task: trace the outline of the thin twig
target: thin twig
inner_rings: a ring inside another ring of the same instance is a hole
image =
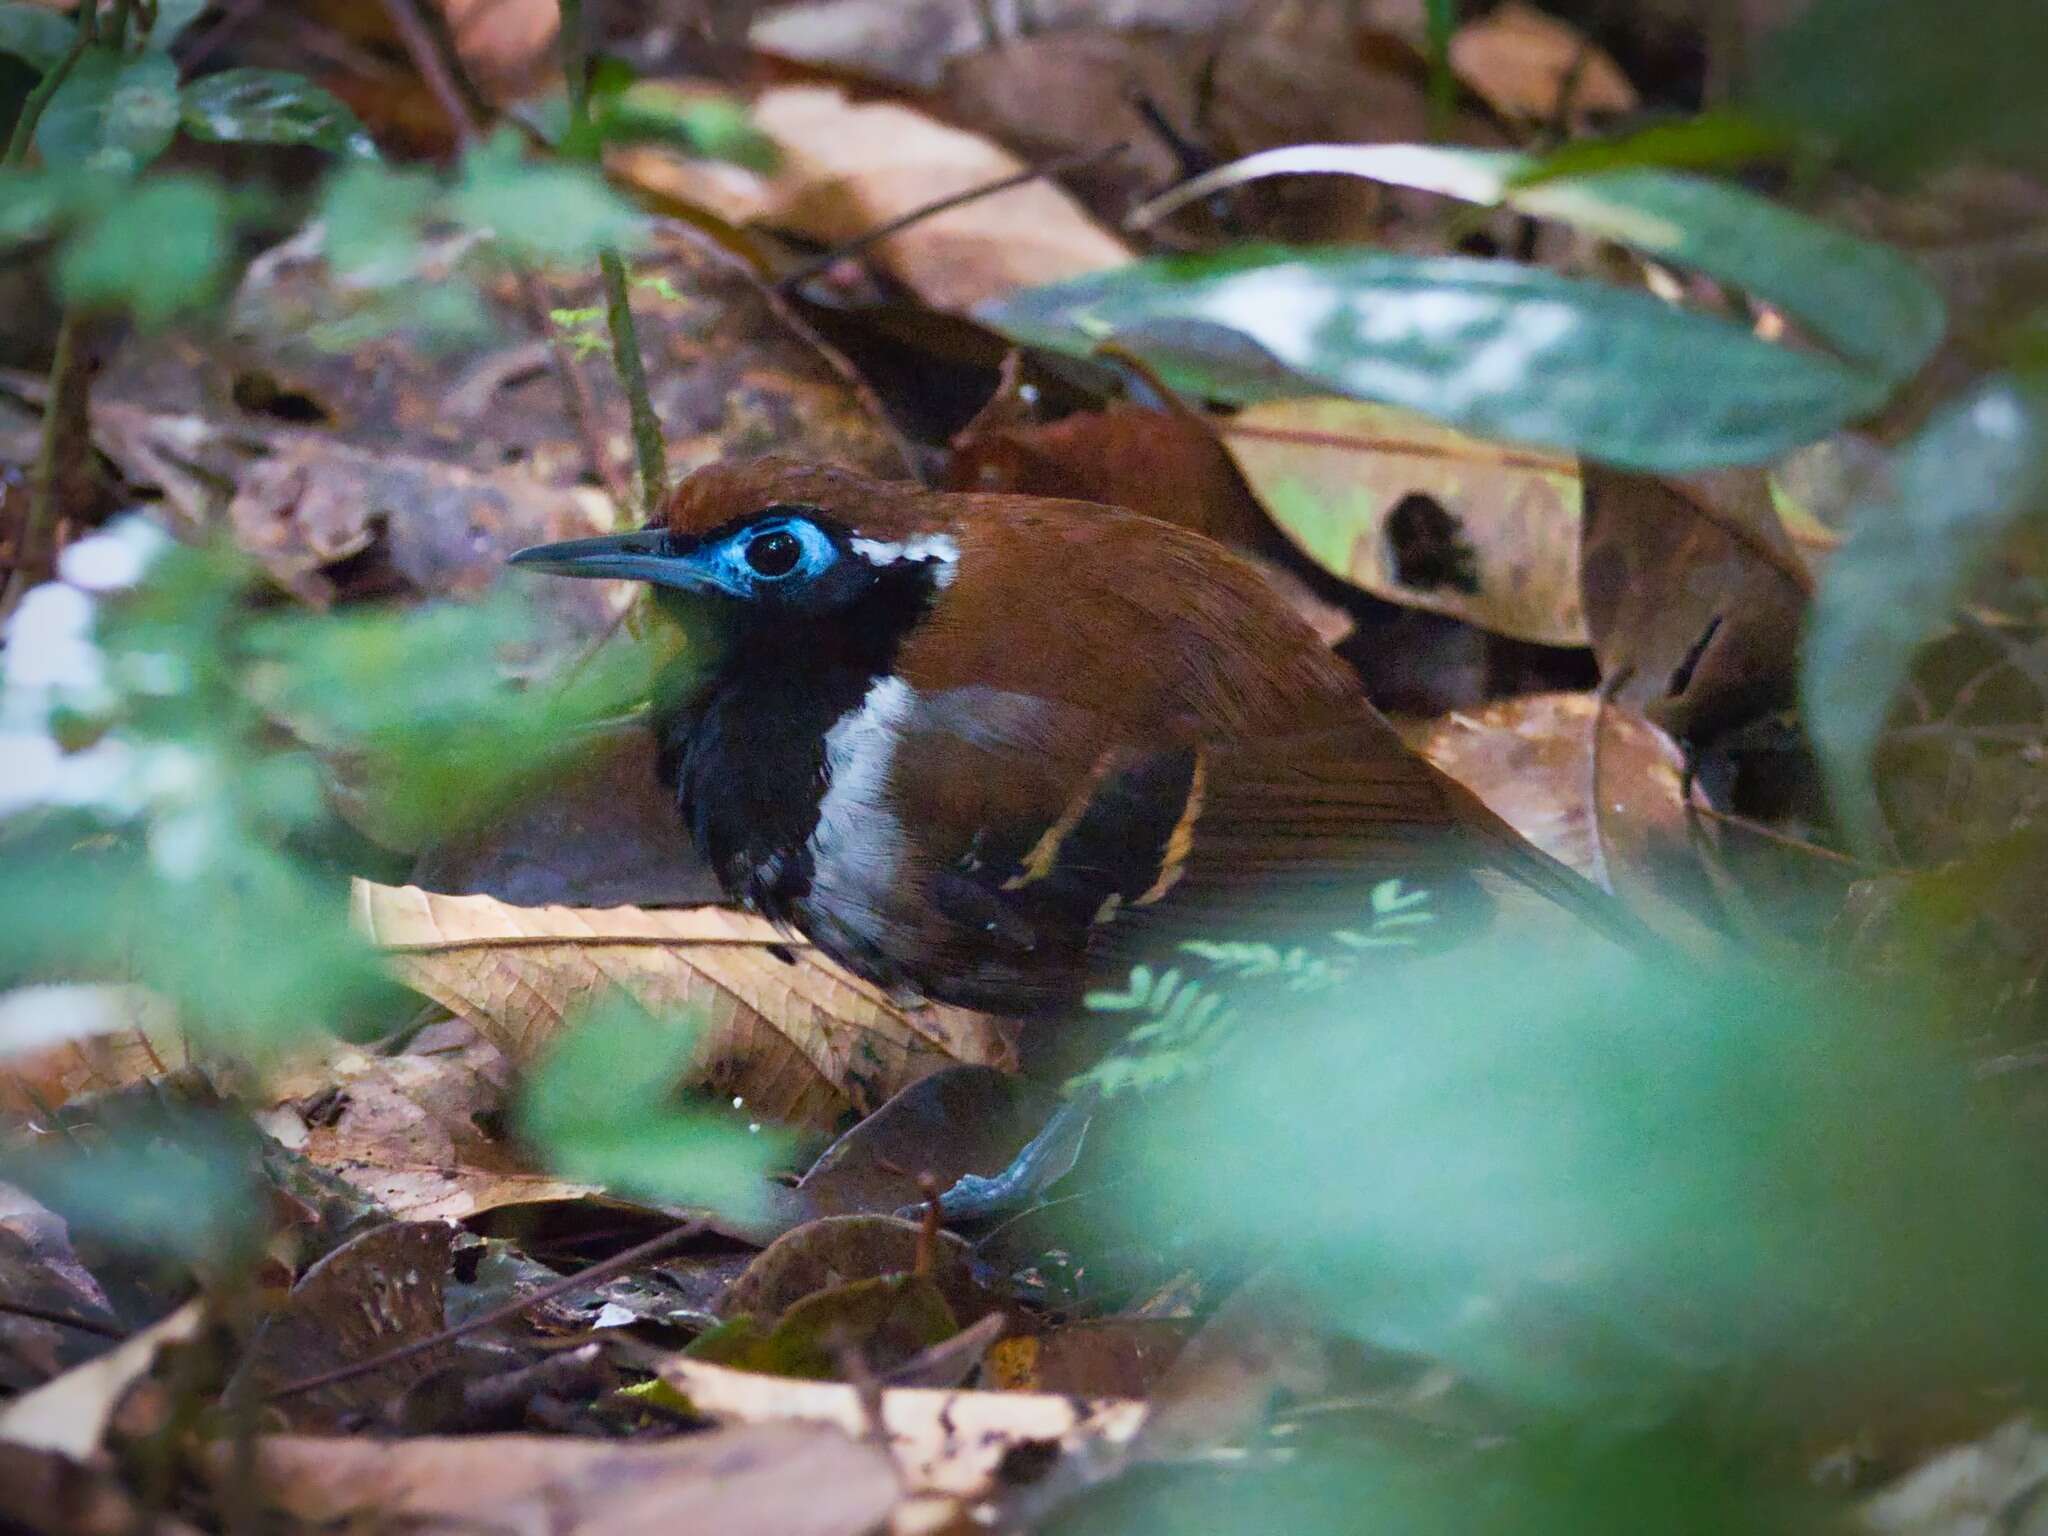
[[[1604,724],[1612,699],[1633,676],[1635,667],[1629,662],[1602,680],[1595,692],[1588,755],[1586,798],[1591,846],[1589,878],[1610,895],[1615,894],[1606,854],[1601,789]]]
[[[1689,814],[1702,815],[1754,836],[1794,849],[1804,854],[1874,875],[1889,872],[1886,868],[1806,840],[1749,817],[1723,810],[1700,798],[1696,793],[1689,795],[1686,809]]]
[[[775,291],[785,296],[794,295],[805,283],[840,262],[924,220],[1015,187],[1087,166],[1123,153],[1128,147],[1124,140],[1110,145],[1056,156],[1036,166],[932,201],[867,231],[798,266],[775,283]]]
[[[58,1326],[69,1328],[114,1340],[122,1340],[129,1337],[129,1330],[115,1324],[82,1317],[19,1300],[0,1298],[0,1314],[15,1315]]]
[[[24,100],[4,153],[0,153],[0,165],[16,166],[24,163],[40,118],[51,100],[86,52],[97,41],[96,22],[96,3],[81,2],[78,9],[77,29],[72,46],[55,63]]]
[[[84,321],[75,309],[66,308],[60,321],[49,378],[38,456],[32,479],[27,513],[14,555],[14,567],[0,596],[0,618],[12,612],[29,586],[54,567],[54,545],[67,496],[79,478],[73,472],[90,452],[90,360],[82,335]]]
[[[110,15],[106,38],[109,47],[118,52],[126,48],[131,15],[134,8],[134,0],[115,0]],[[86,4],[86,0],[80,0],[81,7]]]
[[[273,1390],[265,1400],[273,1402],[369,1374],[514,1317],[561,1296],[585,1288],[655,1257],[705,1230],[702,1221],[690,1221],[577,1272],[429,1336]]]
[[[646,517],[656,516],[667,498],[668,480],[662,424],[652,404],[631,311],[629,287],[621,252],[610,247],[600,250],[599,258],[605,293],[605,307],[616,369],[628,402],[641,487],[641,510]]]
[[[610,453],[600,408],[572,348],[551,320],[550,307],[537,275],[522,263],[513,264],[513,275],[530,322],[546,341],[557,378],[592,472],[620,507],[630,504],[630,489]],[[459,145],[466,149],[478,141],[482,133],[453,69],[412,0],[383,0],[384,8],[419,73],[447,119]]]
[[[616,371],[628,404],[640,482],[642,515],[652,517],[666,500],[668,483],[663,427],[652,403],[631,310],[630,289],[622,255],[616,247],[606,246],[599,250],[606,316]],[[581,0],[559,0],[559,46],[569,105],[569,128],[564,142],[575,154],[595,164],[602,161],[602,146],[594,131],[590,115],[589,70]]]

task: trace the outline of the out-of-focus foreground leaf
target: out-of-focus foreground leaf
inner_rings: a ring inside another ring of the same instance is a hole
[[[1180,1104],[1133,1174],[1144,1187],[1129,1203],[1165,1232],[1195,1231],[1217,1251],[1291,1258],[1336,1325],[1380,1345],[1443,1360],[1507,1402],[1619,1429],[1663,1422],[1703,1398],[1761,1423],[1816,1403],[2021,1373],[2046,1344],[2033,1303],[2048,1253],[2031,1218],[2034,1180],[2023,1132],[1911,1018],[1856,995],[1840,977],[1662,970],[1590,954],[1504,954],[1419,961],[1361,993],[1241,1037],[1194,1104]]]
[[[1989,378],[1941,412],[1894,455],[1886,482],[1867,493],[1852,512],[1845,540],[1828,567],[1805,639],[1802,678],[1805,721],[1827,776],[1833,807],[1850,837],[1865,849],[1878,850],[1887,841],[1871,766],[1878,739],[1914,655],[1955,609],[1999,539],[2019,516],[2048,508],[2048,375],[2008,375]]]
[[[1253,246],[1211,255],[1158,258],[1032,290],[982,308],[982,318],[1022,342],[1082,355],[1111,339],[1147,358],[1173,386],[1194,395],[1241,403],[1313,394],[1347,394],[1407,407],[1477,434],[1562,448],[1619,465],[1669,471],[1768,460],[1878,407],[1886,385],[1840,361],[1763,342],[1729,321],[1672,307],[1646,294],[1497,262],[1324,248]]]
[[[286,71],[254,68],[237,68],[202,77],[186,85],[181,94],[182,125],[193,137],[214,142],[255,142],[308,146],[357,157],[374,158],[376,148],[348,105],[303,77]]]
[[[1407,144],[1304,145],[1257,154],[1193,179],[1138,214],[1141,222],[1229,187],[1276,175],[1341,174],[1390,183],[1563,222],[1590,235],[1622,243],[1657,259],[1691,267],[1784,307],[1852,364],[1895,386],[1924,364],[1942,336],[1946,319],[1939,294],[1911,263],[1885,246],[1862,240],[1771,202],[1729,182],[1648,169],[1617,170],[1565,180],[1524,181],[1542,162],[1513,152]]]

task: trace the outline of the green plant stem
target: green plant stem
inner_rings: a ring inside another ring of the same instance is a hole
[[[1433,133],[1442,134],[1449,126],[1456,106],[1456,82],[1451,67],[1449,53],[1451,38],[1457,27],[1458,0],[1425,0],[1429,116]]]
[[[606,247],[599,252],[607,319],[615,368],[628,404],[641,486],[642,513],[652,516],[666,497],[667,473],[662,425],[652,404],[630,305],[630,289],[622,256],[616,248]],[[569,107],[569,126],[565,141],[573,154],[592,163],[601,163],[602,148],[592,128],[589,107],[589,80],[581,0],[559,0],[560,50]]]
[[[668,479],[662,426],[651,400],[630,306],[629,287],[623,260],[617,249],[604,248],[599,257],[605,290],[607,322],[611,338],[615,366],[629,405],[644,514],[654,516],[666,498]]]
[[[77,30],[72,46],[51,68],[24,100],[5,150],[0,156],[0,166],[17,166],[25,162],[39,120],[47,106],[84,54],[97,40],[96,10],[94,4],[80,3]]]
[[[107,38],[108,45],[117,52],[126,48],[131,16],[134,6],[134,0],[116,0],[110,16]]]
[[[80,479],[76,469],[89,449],[89,373],[86,348],[81,344],[82,321],[75,311],[67,310],[60,322],[48,384],[39,450],[31,485],[27,515],[14,551],[13,570],[0,600],[0,614],[11,613],[24,590],[50,569],[52,552],[48,548],[70,489]]]

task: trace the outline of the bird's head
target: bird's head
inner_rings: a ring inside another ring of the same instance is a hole
[[[511,563],[547,574],[641,581],[652,587],[658,605],[706,621],[728,639],[764,629],[796,634],[818,623],[856,617],[864,623],[911,624],[935,593],[952,581],[960,544],[943,498],[847,471],[774,459],[707,465],[680,482],[659,519],[643,530],[531,547],[514,554]]]

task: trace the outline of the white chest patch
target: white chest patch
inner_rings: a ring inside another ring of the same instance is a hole
[[[903,828],[887,801],[888,778],[899,735],[918,704],[915,691],[896,677],[875,680],[858,706],[840,717],[826,734],[824,745],[827,783],[810,843],[814,861],[812,886],[814,897],[837,907],[843,915],[867,909],[888,889],[907,845]]]
[[[856,537],[849,540],[849,547],[872,565],[884,566],[906,561],[917,563],[933,563],[938,567],[933,574],[940,588],[950,584],[959,558],[958,542],[949,534],[937,533],[920,535],[901,542],[886,542]]]

